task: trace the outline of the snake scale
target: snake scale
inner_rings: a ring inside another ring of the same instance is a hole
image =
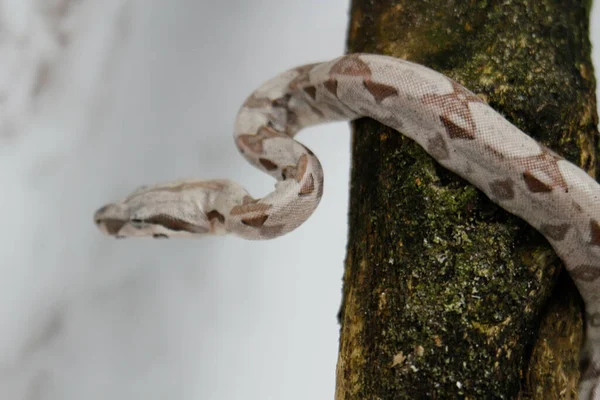
[[[102,232],[115,237],[148,236],[159,238],[231,233],[247,239],[270,239],[291,231],[303,223],[315,210],[323,194],[323,173],[319,160],[309,149],[293,138],[301,128],[326,122],[370,117],[410,137],[426,150],[438,163],[467,180],[505,210],[522,218],[546,237],[572,276],[585,302],[586,336],[582,354],[583,367],[579,393],[581,399],[600,399],[600,185],[581,169],[534,140],[509,122],[477,96],[449,78],[423,66],[393,57],[365,54],[350,54],[331,61],[301,66],[287,71],[263,84],[242,105],[235,122],[235,143],[246,159],[278,181],[273,192],[259,199],[252,198],[245,189],[230,180],[178,181],[139,188],[121,202],[106,205],[95,212],[95,222]]]

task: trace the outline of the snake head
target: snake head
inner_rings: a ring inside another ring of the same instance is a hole
[[[119,238],[149,236],[157,238],[182,237],[196,236],[214,232],[217,226],[202,209],[201,202],[196,201],[198,197],[198,187],[182,187],[171,184],[139,188],[122,202],[109,204],[97,210],[94,216],[94,220],[99,229],[105,234]]]
[[[206,218],[193,217],[165,212],[169,210],[154,209],[150,210],[145,208],[132,212],[122,204],[117,203],[107,205],[96,211],[94,219],[96,224],[101,231],[106,234],[117,238],[132,237],[151,236],[155,238],[161,238],[195,236],[205,234],[210,232],[211,228]]]

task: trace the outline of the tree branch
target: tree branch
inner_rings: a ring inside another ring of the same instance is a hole
[[[342,324],[336,399],[382,399],[515,397],[551,399],[577,394],[579,348],[582,340],[581,300],[547,241],[527,224],[496,206],[474,187],[437,164],[418,145],[398,133],[369,119],[354,122],[349,241],[344,282],[344,296],[340,317]],[[421,63],[453,78],[475,92],[518,127],[594,175],[598,170],[597,156],[598,146],[595,84],[588,35],[589,1],[516,0],[509,3],[478,1],[353,0],[348,45],[350,52],[384,53]],[[551,294],[558,279],[560,291]]]

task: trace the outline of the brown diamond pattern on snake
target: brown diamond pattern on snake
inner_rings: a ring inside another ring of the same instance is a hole
[[[596,280],[600,277],[600,269],[598,266],[590,265],[580,265],[571,270],[570,273],[571,277],[575,280],[580,280],[586,282],[592,282]]]
[[[442,135],[438,132],[436,132],[435,136],[428,139],[427,146],[427,151],[437,160],[444,160],[449,158],[449,152],[445,141]]]
[[[359,77],[363,78],[363,85],[374,98],[378,105],[387,98],[398,94],[397,89],[389,85],[384,84],[372,81],[372,72],[368,64],[361,60],[359,55],[351,55],[342,58],[333,65],[330,70],[330,79],[324,82],[324,86],[328,91],[337,96],[337,92],[338,82],[335,75]]]
[[[259,212],[263,213],[270,209],[272,206],[271,204],[257,203],[248,203],[237,206],[234,206],[230,211],[230,215],[240,215],[255,212]]]
[[[297,72],[297,76],[289,82],[288,87],[291,90],[295,90],[310,84],[309,74],[313,67],[319,64],[308,64],[293,69]]]
[[[267,159],[263,158],[259,158],[259,163],[268,171],[272,171],[278,169],[278,165],[273,162]]]
[[[590,235],[591,237],[590,242],[591,244],[596,246],[600,246],[600,225],[596,220],[592,219],[591,221],[590,219]]]
[[[336,79],[331,78],[328,80],[323,82],[324,87],[335,96],[337,97],[337,91],[338,83]]]
[[[557,162],[564,159],[545,146],[540,146],[542,150],[540,154],[531,156],[511,158],[510,159],[520,166],[526,171],[523,175],[526,183],[530,191],[534,193],[544,192],[548,192],[555,188],[561,188],[567,191],[568,186],[562,174]],[[547,184],[534,177],[532,171],[545,173],[550,179],[551,183]]]
[[[257,203],[258,201],[258,199],[255,199],[248,195],[245,195],[242,200],[242,204],[244,205],[252,203]]]
[[[450,138],[455,139],[466,139],[471,140],[475,139],[476,126],[469,108],[469,103],[483,103],[482,99],[467,90],[454,81],[450,80],[453,88],[452,92],[444,95],[436,94],[427,94],[420,99],[425,104],[432,105],[436,105],[442,109],[442,115],[440,115],[440,120],[444,126]],[[466,122],[467,127],[461,127],[453,121],[454,117],[458,117]]]
[[[365,88],[372,94],[375,99],[376,103],[379,104],[384,100],[389,97],[396,96],[398,95],[398,90],[391,86],[371,81],[372,80],[368,79],[364,81]]]
[[[490,189],[491,193],[495,199],[500,200],[511,200],[515,197],[514,186],[514,181],[510,178],[505,179],[501,179],[495,180],[490,183]]]
[[[268,126],[261,126],[256,134],[242,134],[236,137],[236,143],[241,151],[246,147],[256,153],[263,153],[263,141],[270,138],[279,137],[287,137],[287,136],[277,131],[273,128]]]
[[[219,221],[220,223],[224,223],[225,221],[225,217],[220,213],[216,210],[212,210],[206,214],[208,218],[209,221],[215,220],[215,219]]]
[[[564,224],[560,224],[556,225],[550,224],[542,224],[538,230],[546,237],[556,241],[562,241],[571,227],[571,225],[566,223]]]
[[[332,66],[330,70],[330,74],[337,74],[349,76],[355,76],[362,77],[365,79],[370,79],[372,75],[372,72],[369,66],[365,62],[361,60],[359,54],[355,54],[347,56],[341,58]]]
[[[158,214],[148,218],[144,219],[143,222],[153,224],[160,225],[164,227],[173,231],[184,231],[192,233],[207,233],[208,229],[202,226],[198,226],[191,223],[187,221],[164,214]]]
[[[551,186],[541,181],[534,176],[532,174],[530,171],[525,171],[523,174],[523,178],[525,182],[528,189],[533,193],[545,193],[553,191]]]
[[[307,86],[302,89],[312,98],[312,100],[316,100],[316,87],[313,85],[309,86]]]
[[[298,193],[299,196],[303,196],[310,195],[314,190],[315,189],[314,184],[314,178],[311,172],[307,178],[305,182],[302,185],[299,192]]]
[[[261,216],[251,217],[241,219],[242,224],[249,226],[255,227],[259,228],[262,227],[268,218],[268,215],[259,215]]]
[[[473,140],[475,139],[474,128],[470,131],[458,125],[446,116],[442,115],[439,118],[445,128],[448,135],[451,139],[462,139]]]

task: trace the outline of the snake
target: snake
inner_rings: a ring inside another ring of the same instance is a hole
[[[574,281],[585,303],[585,338],[581,353],[582,367],[578,391],[581,399],[600,399],[600,185],[583,170],[524,133],[487,104],[483,99],[448,77],[424,66],[401,59],[383,55],[356,53],[345,55],[330,61],[304,65],[286,71],[264,83],[247,98],[238,112],[234,127],[234,137],[238,150],[253,165],[276,179],[275,190],[261,198],[254,198],[239,184],[227,179],[199,180],[180,180],[140,187],[121,201],[105,205],[95,212],[94,222],[103,233],[117,238],[146,236],[161,238],[232,234],[250,240],[271,239],[294,230],[310,217],[323,195],[324,176],[320,161],[311,150],[293,138],[302,128],[321,123],[369,117],[403,134],[418,143],[436,162],[465,179],[505,210],[521,218],[546,237]]]

